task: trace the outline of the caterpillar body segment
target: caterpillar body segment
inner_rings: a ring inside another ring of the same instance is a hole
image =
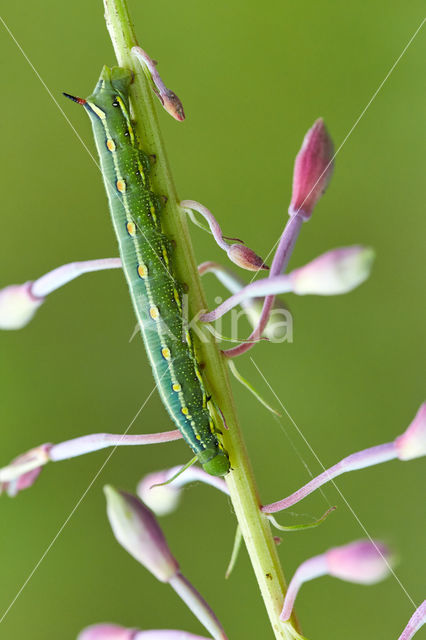
[[[172,247],[161,226],[161,216],[164,205],[162,198],[152,192],[149,175],[151,163],[149,157],[141,148],[132,127],[129,106],[128,90],[132,80],[131,71],[118,67],[104,67],[93,93],[85,100],[67,96],[84,106],[91,120],[114,228],[118,241],[123,268],[136,314],[157,385],[164,404],[174,422],[206,471],[213,475],[225,476],[230,468],[229,458],[217,438],[213,413],[209,412],[207,391],[196,357],[191,332],[184,324],[182,309],[183,305],[183,286],[176,280]]]

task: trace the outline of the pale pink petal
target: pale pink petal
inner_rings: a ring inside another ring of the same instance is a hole
[[[420,407],[415,417],[405,432],[395,440],[395,445],[397,449],[397,454],[400,460],[408,460],[426,455],[426,401]]]
[[[385,578],[389,573],[390,569],[391,555],[389,550],[383,543],[366,540],[359,540],[343,546],[333,548],[326,552],[325,555],[328,573],[333,576],[351,582],[365,584],[373,584]]]

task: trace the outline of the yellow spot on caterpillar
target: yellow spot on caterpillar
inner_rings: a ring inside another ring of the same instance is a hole
[[[186,416],[189,414],[189,409],[187,407],[183,407],[181,410],[182,414]]]
[[[123,179],[119,179],[116,183],[116,186],[119,192],[124,193],[126,190],[126,183]]]
[[[195,367],[195,373],[197,378],[199,382],[203,382],[203,380],[200,372],[197,367],[196,369]]]
[[[136,235],[136,226],[133,222],[129,222],[126,224],[126,228],[129,235],[133,237],[134,236]]]
[[[191,337],[189,331],[186,331],[185,334],[186,341],[189,347],[193,346],[192,345]]]
[[[148,274],[148,270],[145,264],[141,264],[137,266],[137,271],[140,278],[146,278]],[[154,318],[153,314],[152,316],[152,311],[155,311],[157,315],[154,317],[158,317],[158,310],[155,306],[150,309],[150,316]],[[135,234],[131,234],[129,235],[133,235]]]
[[[196,436],[196,439],[200,441],[201,439],[201,437],[198,433]]]
[[[120,96],[116,96],[116,100],[118,103],[122,112],[122,113],[126,120],[127,124],[127,130],[129,134],[132,146],[135,142],[135,137],[130,122],[130,116],[127,108]]]
[[[156,306],[152,306],[149,311],[150,315],[152,319],[156,319],[160,316],[158,308]]]
[[[104,111],[103,111],[93,103],[89,102],[87,104],[92,110],[101,120],[105,120],[106,119],[106,115]]]
[[[170,349],[166,347],[164,347],[161,352],[163,357],[167,360],[170,359],[171,355]]]
[[[108,150],[112,152],[116,150],[116,146],[114,141],[112,139],[108,139],[106,143]]]
[[[162,253],[164,260],[164,261],[167,266],[169,265],[169,261],[167,252],[164,246],[162,248]]]
[[[181,385],[178,383],[174,383],[172,386],[173,391],[178,392],[182,391],[181,390]]]
[[[173,290],[174,298],[176,302],[179,309],[180,311],[181,309],[181,303],[177,289],[174,288]]]
[[[145,186],[146,182],[145,171],[140,161],[138,161],[138,169],[140,174],[142,178],[143,183]]]

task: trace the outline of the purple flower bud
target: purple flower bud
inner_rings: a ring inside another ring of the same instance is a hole
[[[321,255],[304,266],[294,270],[289,274],[293,292],[299,295],[309,294],[324,295],[337,295],[349,292],[365,281],[370,274],[375,252],[371,248],[359,246],[351,246],[332,250]]]
[[[0,494],[5,490],[10,497],[14,497],[19,492],[32,486],[38,477],[43,467],[49,460],[49,454],[52,444],[43,444],[19,456],[15,459],[6,467],[0,469]]]
[[[361,540],[339,547],[335,547],[320,555],[312,557],[301,564],[294,575],[289,585],[280,617],[281,620],[286,621],[290,619],[295,600],[301,586],[306,582],[324,575],[330,575],[346,581],[362,584],[372,584],[385,578],[390,570],[390,553],[386,546],[381,543],[368,540]]]
[[[420,407],[414,419],[404,433],[395,440],[395,444],[399,460],[408,460],[426,455],[426,401]]]
[[[333,172],[333,144],[322,119],[319,118],[305,136],[302,146],[296,157],[294,168],[292,197],[289,209],[290,217],[301,211],[304,220],[309,219],[316,204],[327,188]]]
[[[104,487],[107,503],[107,513],[114,534],[118,542],[138,561],[144,566],[159,580],[167,583],[179,570],[179,565],[171,553],[164,536],[158,524],[150,510],[137,498],[127,493],[119,491],[108,485]]]
[[[138,632],[136,629],[127,629],[121,626],[110,624],[98,624],[85,628],[79,635],[77,640],[135,640]]]
[[[175,481],[169,484],[164,484],[177,472],[177,468],[149,473],[142,478],[137,487],[137,493],[141,500],[158,516],[166,515],[176,510],[179,505],[182,489]]]
[[[252,271],[265,270],[269,270],[269,267],[264,262],[254,251],[242,244],[231,244],[227,250],[227,252],[229,259],[243,269]]]
[[[134,46],[131,51],[134,56],[139,60],[143,67],[145,67],[154,85],[153,89],[166,111],[178,121],[183,121],[185,117],[184,111],[182,103],[175,93],[166,87],[159,74],[156,68],[157,62],[151,59],[149,55],[139,46]]]
[[[330,575],[346,581],[363,584],[373,584],[387,577],[390,569],[391,555],[389,550],[383,543],[366,540],[359,540],[346,545],[333,548],[329,550],[325,553],[327,572]]]
[[[135,629],[127,629],[118,625],[108,624],[98,624],[86,628],[80,633],[77,640],[207,640],[206,638],[183,631],[177,630],[160,629],[156,630],[139,631]]]
[[[10,285],[0,291],[0,329],[12,330],[22,328],[28,324],[33,317],[39,306],[43,303],[44,299],[33,296],[31,292],[33,282],[28,282],[21,285]]]
[[[159,471],[148,474],[142,478],[138,485],[137,490],[138,495],[145,504],[158,516],[166,515],[172,512],[178,507],[180,500],[183,488],[186,484],[198,481],[211,485],[226,494],[230,493],[225,482],[222,478],[212,476],[196,466],[191,466],[184,471],[169,484],[161,484],[167,482],[180,471],[183,467],[178,466],[168,469]]]

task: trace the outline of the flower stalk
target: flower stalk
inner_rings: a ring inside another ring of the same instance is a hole
[[[296,571],[290,583],[280,618],[285,621],[290,619],[296,597],[302,585],[306,582],[325,575],[329,575],[345,581],[366,585],[373,584],[382,580],[390,573],[390,567],[391,555],[388,548],[382,543],[371,540],[359,540],[340,547],[335,547],[322,554],[310,558],[302,563]]]
[[[419,629],[426,623],[426,599],[417,609],[412,616],[409,621],[406,627],[401,635],[398,640],[411,640]]]
[[[178,562],[171,552],[164,535],[157,521],[151,512],[139,499],[132,495],[115,489],[108,485],[104,487],[107,504],[107,514],[115,537],[122,547],[147,569],[160,581],[170,585],[197,618],[205,627],[215,640],[228,640],[224,630],[216,615],[201,595],[182,573]]]
[[[305,485],[287,497],[279,501],[265,505],[261,509],[266,513],[272,513],[284,510],[297,503],[326,483],[345,473],[358,470],[393,460],[398,459],[402,461],[409,460],[426,455],[426,402],[421,405],[414,418],[404,433],[399,436],[392,442],[375,446],[359,451],[344,458],[337,463],[314,478]]]
[[[197,347],[205,364],[204,372],[213,397],[225,416],[230,429],[223,432],[223,442],[232,462],[232,471],[227,475],[226,480],[234,508],[256,576],[276,639],[289,640],[291,636],[287,627],[280,622],[279,617],[285,593],[285,582],[268,520],[260,510],[260,501],[253,474],[238,423],[225,359],[219,350],[212,335],[206,343],[197,342]],[[165,235],[176,242],[175,267],[180,280],[188,285],[191,318],[207,307],[200,280],[188,230],[186,213],[180,208],[159,128],[158,120],[148,82],[131,52],[131,48],[138,45],[124,0],[104,0],[107,25],[119,65],[131,69],[135,76],[130,92],[136,131],[147,152],[155,155],[157,159],[152,172],[152,185],[155,192],[167,196],[163,226]]]
[[[9,496],[13,497],[19,492],[32,486],[37,479],[43,467],[49,462],[56,462],[87,454],[110,447],[127,446],[138,446],[163,443],[177,440],[183,438],[179,430],[149,434],[132,435],[124,434],[97,433],[79,437],[56,444],[43,444],[19,456],[6,466],[0,469],[0,495],[5,489]]]

